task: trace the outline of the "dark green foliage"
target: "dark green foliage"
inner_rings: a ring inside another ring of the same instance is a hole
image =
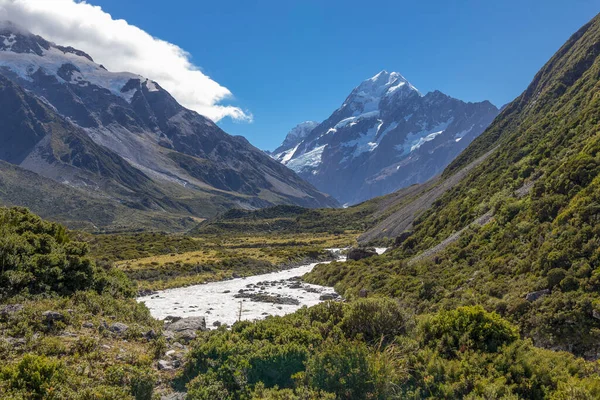
[[[47,358],[34,355],[25,355],[21,361],[12,368],[7,368],[2,371],[2,379],[6,381],[11,388],[23,391],[29,395],[31,399],[37,400],[58,398],[55,393],[57,386],[64,382],[64,365],[57,361],[51,360]]]
[[[392,342],[397,335],[404,334],[411,323],[411,319],[407,316],[405,311],[401,309],[398,303],[390,299],[382,299],[378,301],[366,300],[362,299],[351,303],[345,310],[344,316],[341,322],[340,326],[346,337],[360,339],[373,344],[382,342],[387,343]]]
[[[96,289],[100,291],[109,290],[115,295],[131,296],[133,292],[130,282],[117,272],[104,270],[96,267],[93,261],[87,256],[88,248],[86,243],[71,241],[64,227],[55,223],[45,221],[23,208],[0,208],[0,295],[5,298],[20,293],[39,294],[43,293],[47,294],[54,293],[61,295],[67,295],[82,290]]]
[[[481,307],[461,307],[454,310],[441,312],[434,316],[424,319],[419,326],[420,332],[424,344],[437,349],[440,353],[450,357],[460,352],[464,352],[468,350],[475,350],[487,352],[496,352],[502,346],[515,341],[518,337],[517,330],[497,314],[488,313]]]
[[[282,232],[289,233],[302,233],[307,232],[340,234],[346,231],[363,231],[372,226],[377,221],[373,214],[376,210],[376,200],[344,209],[310,209],[294,206],[277,206],[254,211],[249,211],[236,209],[228,211],[216,219],[203,222],[196,228],[191,231],[192,234],[231,234],[252,232],[261,234]]]
[[[137,400],[151,400],[154,387],[156,383],[155,373],[149,369],[126,365],[121,365],[108,368],[106,372],[108,383],[115,386],[124,386],[129,387],[131,395]]]
[[[275,317],[255,323],[237,322],[230,331],[224,329],[205,333],[194,343],[184,373],[179,376],[178,385],[187,384],[189,399],[314,399],[325,398],[348,399],[463,398],[525,398],[529,399],[562,398],[576,392],[585,400],[600,395],[599,365],[578,359],[567,353],[558,353],[533,347],[530,341],[518,339],[516,327],[496,314],[486,312],[480,306],[464,307],[420,317],[417,324],[402,314],[400,306],[392,300],[364,299],[346,304],[327,302],[284,317]],[[387,332],[394,335],[393,339],[367,342],[359,338],[367,333],[376,338]],[[357,324],[361,318],[373,321],[379,328],[373,331],[364,324]],[[393,315],[401,316],[396,320],[387,319]],[[359,329],[347,329],[357,325]]]
[[[337,398],[344,399],[357,399],[368,398],[375,390],[374,379],[369,363],[369,350],[363,342],[350,342],[342,341],[338,343],[327,341],[323,346],[321,351],[314,354],[306,364],[306,381],[311,387],[321,389],[327,392],[335,393]]]
[[[202,243],[183,235],[160,233],[162,232],[138,232],[140,233],[120,234],[86,235],[82,234],[78,236],[79,240],[89,243],[90,249],[90,253],[97,259],[109,262],[134,259],[158,255],[174,253],[181,253],[198,250],[202,250]]]

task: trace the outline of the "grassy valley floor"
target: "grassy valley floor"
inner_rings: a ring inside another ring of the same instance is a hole
[[[105,262],[114,262],[116,267],[137,283],[140,290],[159,290],[272,272],[301,264],[312,262],[331,260],[333,255],[325,249],[353,246],[356,242],[357,233],[346,232],[341,234],[325,233],[312,233],[244,234],[240,233],[228,235],[208,234],[193,237],[189,236],[148,233],[86,236],[94,255]]]

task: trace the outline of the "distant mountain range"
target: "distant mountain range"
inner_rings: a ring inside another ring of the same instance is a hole
[[[293,129],[279,148],[272,152],[272,157],[286,165],[322,191],[330,194],[342,203],[353,204],[378,196],[390,193],[412,184],[424,182],[438,174],[492,122],[499,110],[489,102],[467,103],[436,91],[423,95],[399,73],[383,71],[364,81],[350,93],[340,108],[322,123],[306,122]]]
[[[103,216],[91,213],[73,221],[58,216],[63,222],[88,224],[97,228],[133,224],[174,227],[191,218],[204,218],[233,207],[250,209],[279,204],[294,204],[309,207],[331,207],[339,205],[334,199],[321,193],[289,170],[254,147],[243,137],[228,135],[210,120],[182,106],[156,82],[129,72],[114,73],[94,62],[91,56],[80,50],[55,44],[10,23],[1,23],[0,31],[0,159],[19,167],[10,169],[12,178],[22,169],[32,171],[54,182],[57,191],[46,198],[55,198],[54,194],[72,192],[82,199],[79,203],[111,205]],[[21,203],[30,206],[34,203],[27,196],[19,200],[6,194],[19,192],[19,188],[10,189],[19,178],[0,183],[8,188],[0,194],[0,202],[7,204]],[[52,206],[35,203],[34,211],[46,217],[53,217]]]

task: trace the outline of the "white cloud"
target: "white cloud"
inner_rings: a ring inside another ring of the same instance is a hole
[[[231,92],[201,72],[199,68],[192,64],[188,53],[176,45],[153,37],[145,31],[122,20],[117,20],[97,6],[73,0],[0,0],[0,20],[9,20],[57,44],[73,46],[90,54],[96,62],[102,64],[109,70],[117,72],[128,71],[147,77],[157,82],[168,91],[183,105],[217,121],[225,117],[230,117],[234,119],[251,121],[252,116],[237,107],[219,104],[221,101],[231,97]]]

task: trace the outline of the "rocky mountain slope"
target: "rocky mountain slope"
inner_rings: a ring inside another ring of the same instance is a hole
[[[251,145],[243,138],[228,135],[211,121],[183,107],[157,83],[134,74],[109,72],[82,51],[54,44],[9,23],[0,24],[0,144],[0,159],[37,173],[56,182],[91,193],[100,194],[133,208],[180,216],[206,217],[231,207],[254,208],[277,204],[296,204],[311,207],[326,207],[338,205],[335,200],[319,192],[292,172]]]
[[[316,127],[299,143],[287,140],[288,144],[275,151],[273,156],[321,190],[330,194],[342,203],[353,204],[378,196],[384,195],[412,184],[424,182],[439,173],[487,127],[498,113],[498,109],[489,102],[466,103],[437,91],[423,95],[399,73],[383,71],[354,88],[341,107],[326,120]]]

